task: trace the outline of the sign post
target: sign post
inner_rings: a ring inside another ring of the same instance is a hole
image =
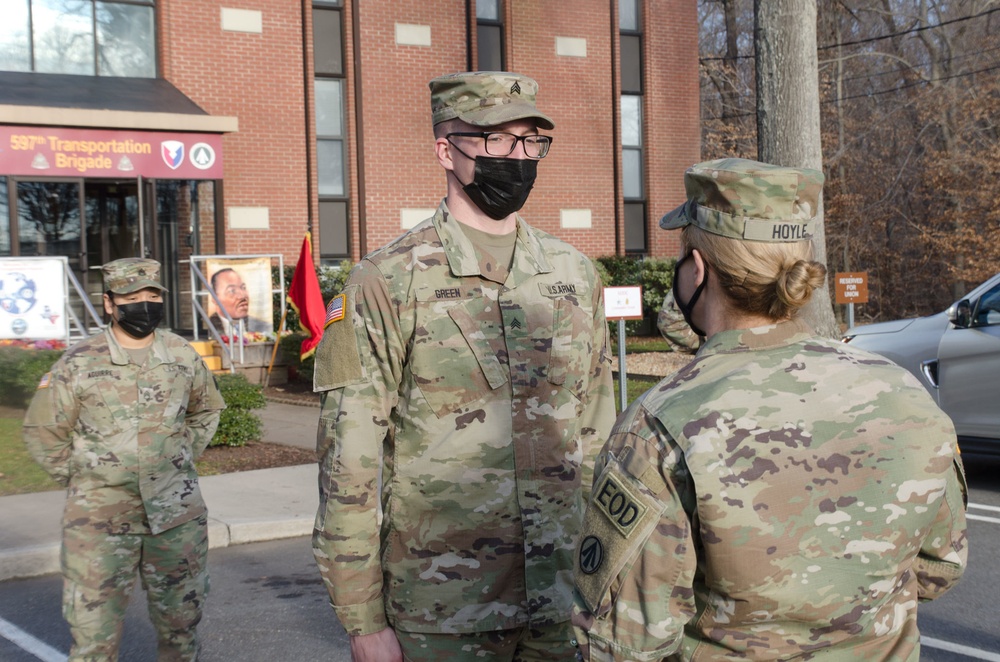
[[[605,316],[608,321],[617,320],[618,336],[620,411],[624,411],[627,407],[627,382],[625,358],[625,320],[642,319],[642,286],[626,286],[624,287],[607,287],[603,288],[604,298]]]
[[[839,304],[846,304],[848,308],[848,327],[854,327],[854,303],[868,303],[868,277],[867,272],[837,272],[835,276],[835,302]]]

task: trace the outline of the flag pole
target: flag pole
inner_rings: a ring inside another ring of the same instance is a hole
[[[265,378],[264,387],[268,387],[270,378],[274,363],[276,359],[276,354],[278,350],[281,337],[279,330],[283,328],[287,313],[287,302],[283,306],[281,319],[278,327],[279,331],[275,335],[275,340],[270,361]]]

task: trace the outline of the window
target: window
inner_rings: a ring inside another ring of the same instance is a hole
[[[0,24],[0,70],[102,76],[156,78],[154,0],[101,1],[96,0],[4,0],[4,19]]]
[[[647,226],[643,163],[642,72],[642,42],[640,28],[639,0],[619,0],[620,45],[620,70],[621,92],[620,104],[622,151],[622,191],[625,204],[624,232],[626,253],[645,253],[647,249]]]
[[[476,0],[477,38],[477,51],[478,55],[477,66],[478,71],[501,71],[505,70],[503,43],[503,28],[501,6],[501,0]]]
[[[348,185],[346,143],[344,55],[341,1],[337,0],[314,0],[313,13],[314,68],[316,77],[314,83],[317,171],[319,202],[319,243],[321,264],[339,264],[343,258],[350,257],[348,205]]]

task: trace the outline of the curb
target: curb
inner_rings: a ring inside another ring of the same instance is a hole
[[[231,546],[311,535],[313,531],[314,518],[303,518],[267,521],[255,520],[225,522],[209,517],[208,524],[209,550]],[[0,582],[16,579],[23,579],[57,573],[61,572],[60,559],[61,543],[51,543],[42,545],[27,547],[0,552]]]
[[[309,401],[305,401],[293,398],[280,396],[274,396],[264,395],[267,401],[283,404],[312,407],[319,408],[321,405],[317,398],[315,402]]]

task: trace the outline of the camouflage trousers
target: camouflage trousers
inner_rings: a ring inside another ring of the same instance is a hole
[[[74,638],[68,662],[112,662],[117,659],[125,611],[133,588],[137,569],[146,592],[150,616],[157,634],[157,659],[161,662],[188,662],[196,660],[199,648],[196,632],[209,586],[207,564],[207,515],[202,516],[156,535],[146,534],[105,535],[91,527],[64,527],[61,560],[64,580],[63,599],[63,614]]]
[[[462,661],[467,660],[499,662],[571,662],[577,659],[577,644],[570,621],[539,627],[527,626],[505,630],[459,634],[421,633],[396,631],[405,662],[440,662],[444,660]]]

